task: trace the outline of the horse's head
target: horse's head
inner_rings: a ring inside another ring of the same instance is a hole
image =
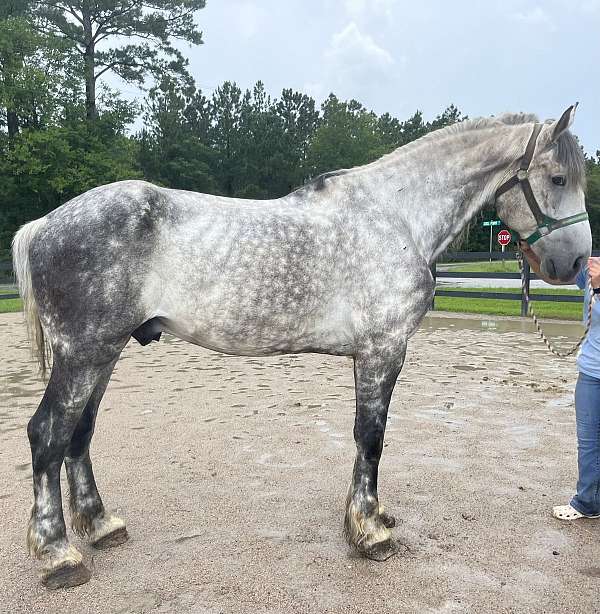
[[[585,168],[583,155],[576,139],[568,130],[573,121],[576,104],[566,110],[559,120],[534,125],[523,158],[517,161],[518,169],[511,169],[512,176],[499,187],[496,193],[496,203],[498,214],[504,223],[516,231],[529,245],[541,262],[541,271],[545,276],[562,281],[571,281],[591,252],[591,232],[585,208],[584,188],[585,184]]]

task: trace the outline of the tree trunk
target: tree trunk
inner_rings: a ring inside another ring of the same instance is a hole
[[[96,104],[95,56],[95,48],[91,17],[91,11],[87,2],[84,2],[82,9],[82,14],[85,46],[84,55],[84,72],[86,88],[86,116],[88,121],[94,121],[98,116]]]
[[[9,138],[11,141],[19,134],[19,121],[14,100],[12,94],[10,94],[6,103],[7,129]],[[7,91],[11,92],[14,91],[14,75],[10,68],[2,75]],[[18,63],[22,66],[22,62]]]
[[[11,140],[18,135],[19,131],[19,125],[17,113],[15,111],[7,110],[7,123],[8,135]]]
[[[95,120],[98,116],[96,104],[96,92],[95,69],[94,47],[92,43],[87,48],[84,56],[85,68],[86,98],[86,116],[88,120]]]

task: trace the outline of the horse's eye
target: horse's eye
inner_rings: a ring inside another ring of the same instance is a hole
[[[566,177],[561,175],[557,175],[552,177],[552,181],[554,185],[561,186],[565,186],[566,184]]]

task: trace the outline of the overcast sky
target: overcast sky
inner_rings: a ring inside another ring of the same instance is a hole
[[[268,91],[276,97],[285,86],[312,94],[319,104],[332,90],[342,99],[355,98],[379,114],[387,111],[403,120],[419,108],[429,120],[452,102],[472,118],[510,111],[536,112],[542,119],[559,116],[571,102],[581,102],[573,129],[589,153],[600,149],[600,0],[489,0],[483,1],[451,0],[207,0],[207,7],[197,13],[197,20],[204,33],[204,46],[182,49],[190,60],[191,71],[201,89],[208,93],[225,80],[236,81],[243,89],[262,79]]]

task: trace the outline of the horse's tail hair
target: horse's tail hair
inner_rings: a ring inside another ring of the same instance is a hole
[[[28,223],[21,227],[14,237],[12,243],[13,270],[17,280],[20,295],[23,302],[23,310],[29,338],[33,354],[38,361],[41,375],[45,378],[48,364],[51,358],[51,350],[45,339],[44,331],[39,317],[38,306],[34,296],[29,256],[31,244],[36,235],[46,222],[45,217]]]

